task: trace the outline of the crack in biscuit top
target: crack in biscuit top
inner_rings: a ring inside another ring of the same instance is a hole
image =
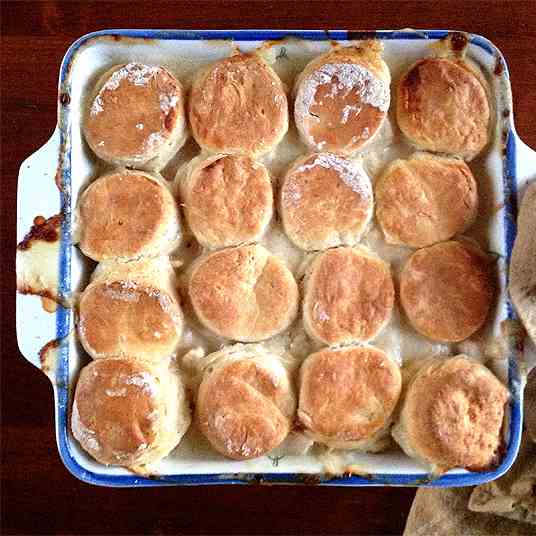
[[[189,291],[195,310],[203,324],[220,335],[234,340],[249,341],[261,340],[270,337],[285,328],[296,313],[298,296],[297,287],[292,275],[285,265],[261,246],[243,246],[236,248],[219,251],[202,260],[192,275]]]
[[[389,84],[366,67],[358,63],[350,62],[339,62],[320,65],[302,79],[299,84],[295,102],[295,115],[298,128],[308,145],[317,149],[338,150],[346,152],[355,150],[366,143],[373,133],[377,131],[388,110],[390,103],[390,91]]]
[[[373,75],[371,71],[360,65],[352,63],[342,63],[338,64],[327,64],[320,67],[307,77],[300,89],[296,103],[297,114],[304,116],[310,113],[310,107],[316,103],[316,97],[319,87],[327,84],[331,85],[331,90],[327,97],[334,98],[341,94],[346,95],[352,91],[357,92],[361,102],[377,108],[384,112],[388,111],[390,100],[388,86],[381,80]],[[351,109],[345,108],[346,114],[350,113]]]
[[[156,360],[172,353],[179,339],[182,328],[182,313],[178,302],[161,289],[139,284],[135,281],[127,280],[120,280],[93,284],[84,291],[80,301],[80,316],[78,330],[84,346],[95,358],[130,355],[134,354]]]

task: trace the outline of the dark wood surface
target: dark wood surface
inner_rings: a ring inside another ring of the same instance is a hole
[[[2,533],[25,534],[128,534],[209,533],[242,534],[270,533],[401,534],[415,490],[396,488],[360,489],[266,486],[130,489],[104,489],[81,483],[69,474],[58,457],[54,435],[52,390],[47,379],[19,355],[15,334],[15,283],[14,266],[17,172],[22,160],[46,142],[56,123],[56,85],[60,62],[69,44],[79,36],[94,30],[116,27],[151,28],[335,28],[362,29],[418,27],[467,30],[488,36],[505,54],[512,78],[517,131],[528,144],[536,148],[536,122],[534,112],[536,101],[536,1],[478,2],[392,2],[388,1],[344,2],[234,2],[158,2],[149,0],[145,2],[1,2],[2,18],[1,126],[2,250],[2,423],[2,467],[1,484],[2,506]]]

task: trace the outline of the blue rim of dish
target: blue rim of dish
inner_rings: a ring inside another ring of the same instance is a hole
[[[333,478],[314,474],[282,473],[196,474],[164,475],[149,477],[134,475],[111,475],[96,473],[86,469],[77,462],[68,435],[69,381],[69,346],[67,342],[72,320],[72,310],[59,306],[56,315],[56,336],[61,342],[56,378],[57,414],[56,430],[59,450],[63,463],[74,476],[87,483],[104,486],[121,487],[179,485],[270,483],[332,485],[345,486],[395,486],[456,487],[476,485],[496,479],[509,469],[517,455],[521,438],[522,394],[518,367],[515,358],[509,358],[509,387],[512,394],[510,404],[509,443],[500,466],[493,471],[479,472],[448,473],[438,478],[427,473],[407,474],[375,474],[368,477],[353,475]],[[231,39],[237,41],[254,41],[279,40],[288,37],[319,41],[324,40],[346,41],[373,38],[387,40],[438,40],[456,32],[445,30],[375,31],[224,30],[206,31],[158,30],[130,30],[117,29],[99,31],[85,35],[72,44],[68,50],[61,65],[59,86],[61,92],[70,92],[69,73],[77,51],[92,40],[106,36],[166,40],[194,40]],[[71,154],[70,147],[71,131],[70,110],[67,105],[59,114],[60,146],[64,152],[60,198],[63,214],[59,267],[59,292],[61,296],[69,296],[71,292]],[[517,199],[516,184],[516,136],[510,121],[503,161],[503,191],[505,203],[503,221],[506,253],[505,264],[509,264],[516,232]],[[485,37],[465,33],[472,45],[478,46],[502,64],[504,77],[508,78],[508,69],[501,52]],[[506,319],[516,319],[508,296],[506,296]]]

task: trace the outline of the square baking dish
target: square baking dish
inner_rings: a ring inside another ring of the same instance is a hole
[[[22,240],[38,214],[47,217],[60,213],[61,229],[57,254],[57,293],[61,303],[68,304],[72,295],[87,278],[79,252],[72,246],[72,217],[79,187],[93,172],[86,160],[79,125],[79,110],[84,86],[95,73],[104,66],[136,59],[154,64],[174,54],[178,59],[212,61],[226,54],[233,43],[244,51],[254,49],[266,42],[275,42],[280,48],[291,47],[294,40],[305,40],[313,52],[320,53],[332,42],[344,43],[372,38],[384,41],[386,59],[399,57],[411,62],[424,55],[431,43],[449,37],[467,47],[467,55],[479,65],[492,84],[492,98],[496,112],[496,137],[483,165],[491,179],[498,208],[491,221],[490,248],[498,254],[500,294],[493,319],[488,320],[499,334],[501,322],[516,319],[507,292],[507,270],[516,233],[517,197],[528,177],[536,172],[536,155],[517,136],[513,122],[511,90],[506,63],[500,51],[489,41],[481,36],[444,30],[359,32],[355,31],[283,31],[261,30],[227,31],[133,30],[105,30],[83,36],[69,48],[61,64],[58,100],[58,125],[49,141],[22,164],[19,175],[18,198],[18,242]],[[46,312],[36,297],[17,293],[17,336],[22,355],[49,375],[54,389],[57,444],[64,464],[78,478],[89,483],[107,486],[154,486],[188,484],[289,483],[360,486],[400,485],[441,487],[475,485],[495,479],[508,470],[515,458],[519,447],[522,424],[522,381],[520,371],[521,354],[514,344],[502,370],[503,379],[507,382],[512,396],[508,410],[505,453],[500,466],[492,471],[476,473],[455,469],[435,478],[426,472],[426,468],[399,452],[359,455],[358,468],[346,476],[331,476],[324,473],[320,464],[311,462],[306,456],[286,456],[283,460],[266,458],[241,462],[194,459],[163,461],[159,476],[143,477],[116,467],[106,467],[91,460],[80,448],[70,433],[68,418],[72,392],[79,368],[81,350],[73,337],[74,319],[72,307],[58,305],[54,312]]]

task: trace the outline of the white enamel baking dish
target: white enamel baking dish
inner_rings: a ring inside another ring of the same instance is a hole
[[[61,230],[57,258],[57,284],[60,301],[66,305],[83,276],[80,255],[72,245],[72,215],[80,185],[91,173],[80,134],[78,113],[83,89],[93,75],[105,66],[134,60],[157,63],[167,57],[190,58],[206,62],[224,56],[231,41],[245,51],[259,47],[264,42],[295,38],[309,41],[308,45],[319,54],[333,41],[342,43],[367,38],[384,40],[386,59],[402,56],[410,61],[425,55],[431,43],[454,33],[443,30],[358,32],[340,31],[273,31],[269,30],[219,31],[108,30],[89,34],[76,41],[65,54],[59,77],[58,124],[50,140],[22,164],[19,175],[18,198],[18,241],[23,240],[35,217],[61,214]],[[431,477],[425,468],[399,452],[358,455],[358,470],[351,474],[335,477],[324,474],[322,465],[304,456],[287,456],[280,460],[265,458],[241,462],[192,459],[164,461],[159,468],[159,475],[148,478],[135,475],[121,468],[109,468],[93,462],[79,447],[67,427],[70,399],[80,364],[80,350],[73,337],[73,313],[71,308],[58,306],[55,312],[45,312],[38,297],[17,293],[17,335],[21,353],[38,368],[42,368],[51,379],[55,395],[55,417],[58,448],[66,467],[78,478],[89,483],[108,486],[146,486],[194,484],[266,482],[362,486],[382,485],[457,486],[474,485],[495,479],[509,469],[518,451],[522,422],[522,384],[519,365],[523,358],[513,347],[504,371],[512,395],[509,410],[506,451],[500,466],[489,472],[474,473],[455,469],[437,478]],[[491,240],[492,249],[499,254],[500,297],[493,323],[498,331],[501,321],[515,318],[506,290],[506,274],[515,235],[518,197],[524,189],[529,178],[536,176],[536,154],[517,137],[513,121],[512,100],[507,65],[500,51],[488,39],[472,34],[456,34],[456,39],[467,46],[467,55],[479,64],[487,77],[494,80],[494,98],[497,112],[497,139],[485,163],[486,171],[492,179],[500,208],[494,216]],[[280,41],[290,47],[293,41]]]

